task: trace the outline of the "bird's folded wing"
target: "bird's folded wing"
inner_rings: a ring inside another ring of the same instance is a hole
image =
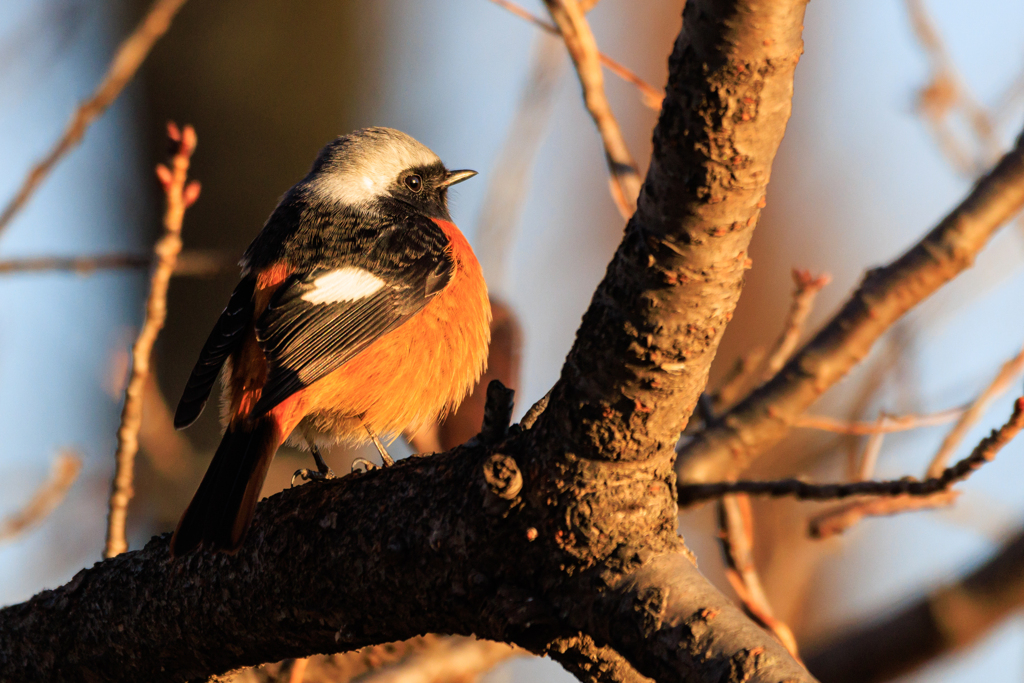
[[[244,338],[243,332],[251,322],[254,312],[253,298],[255,283],[255,277],[245,277],[236,287],[201,351],[199,358],[187,382],[174,416],[174,427],[181,430],[193,423],[200,415],[207,401],[213,385],[226,359]]]
[[[269,363],[269,372],[259,400],[253,410],[252,417],[259,417],[293,394],[336,370],[383,336],[414,316],[449,282],[454,266],[443,241],[421,249],[407,249],[400,260],[394,259],[395,251],[390,249],[391,262],[374,261],[372,266],[362,259],[363,265],[341,264],[290,277],[276,293],[256,324],[257,338]]]

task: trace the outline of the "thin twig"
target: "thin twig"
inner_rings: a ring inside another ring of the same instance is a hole
[[[892,497],[876,498],[864,501],[855,501],[832,508],[811,518],[808,524],[808,533],[812,538],[823,539],[843,533],[866,517],[889,516],[906,512],[928,510],[951,506],[962,492],[950,489],[926,496],[901,495]]]
[[[744,398],[749,392],[767,355],[768,351],[763,347],[755,347],[738,358],[722,380],[720,386],[712,393],[711,402],[716,415],[723,413]]]
[[[822,512],[810,520],[809,532],[812,537],[824,538],[844,532],[865,517],[892,515],[904,512],[950,506],[955,501],[958,493],[946,490],[925,497],[899,496],[882,500],[869,500],[854,501]],[[1018,355],[1003,365],[996,377],[968,409],[960,411],[959,420],[947,436],[927,471],[927,478],[940,477],[950,457],[975,423],[981,418],[993,401],[1008,390],[1014,381],[1024,370],[1024,348]],[[861,462],[860,480],[869,479],[881,445],[882,431],[874,433]],[[880,430],[890,418],[882,414],[879,419]]]
[[[972,97],[954,65],[947,48],[921,0],[905,0],[914,33],[929,59],[932,73],[929,84],[920,90],[917,107],[933,126],[940,145],[955,166],[971,175],[975,175],[998,158],[1000,147],[991,115]],[[964,120],[972,130],[978,143],[984,148],[984,152],[972,153],[964,150],[946,123],[949,112],[958,108]]]
[[[525,200],[528,195],[528,185],[538,152],[547,130],[564,64],[563,49],[560,40],[547,34],[539,34],[533,48],[530,70],[515,113],[490,179],[477,221],[475,246],[477,255],[487,279],[489,292],[500,294],[508,292],[507,273],[511,249]]]
[[[811,275],[809,271],[793,268],[792,275],[795,286],[790,310],[787,316],[782,332],[769,353],[761,372],[761,381],[766,381],[779,372],[796,349],[801,335],[817,294],[831,281],[831,277],[827,272],[816,277]]]
[[[769,351],[761,347],[756,347],[739,358],[711,397],[711,404],[716,414],[726,411],[749,394],[759,383],[772,378],[782,367],[795,350],[818,292],[831,281],[830,274],[824,273],[817,277],[811,276],[809,271],[793,268],[792,275],[795,285],[791,306],[781,333]]]
[[[1020,398],[1015,402],[1013,414],[1008,422],[980,442],[970,455],[943,471],[940,476],[919,481],[909,477],[900,480],[821,484],[813,484],[794,479],[771,481],[740,481],[693,485],[682,485],[678,486],[680,505],[688,505],[734,493],[743,493],[776,497],[790,496],[805,500],[829,500],[861,495],[884,496],[928,496],[947,489],[952,485],[969,477],[972,473],[994,457],[1024,426],[1024,398]]]
[[[126,391],[118,437],[116,468],[109,505],[108,529],[104,554],[107,559],[127,550],[125,523],[128,504],[133,494],[133,472],[142,412],[142,400],[148,375],[151,351],[166,318],[166,298],[170,279],[182,244],[180,234],[185,210],[198,199],[200,188],[196,181],[186,182],[191,157],[197,142],[195,131],[190,125],[181,130],[172,123],[168,125],[169,138],[178,145],[169,168],[161,164],[157,166],[157,175],[163,186],[167,206],[164,221],[164,232],[153,249],[158,261],[152,276],[144,323],[132,350],[132,372]]]
[[[36,491],[30,500],[21,510],[0,520],[0,542],[9,541],[43,520],[62,502],[81,470],[81,459],[73,453],[65,452],[59,454],[52,464],[49,477]]]
[[[1007,391],[1024,370],[1024,347],[1018,354],[1003,365],[994,379],[961,416],[952,430],[948,433],[927,469],[927,477],[936,477],[942,472],[951,457],[972,427],[977,423],[996,399]]]
[[[868,353],[875,342],[904,314],[974,263],[974,258],[1003,224],[1024,208],[1024,135],[988,174],[981,178],[965,199],[913,247],[889,265],[869,271],[858,288],[831,321],[797,352],[782,371],[678,449],[676,469],[679,481],[695,483],[717,481],[736,477],[769,447],[785,436],[798,418],[823,392],[836,383]]]
[[[125,86],[132,78],[148,55],[155,42],[169,30],[172,19],[187,0],[155,0],[148,12],[132,34],[122,42],[103,79],[91,97],[79,106],[61,137],[46,156],[31,169],[17,192],[0,214],[0,232],[5,230],[15,215],[24,207],[35,191],[58,162],[80,142],[89,126],[104,113],[117,98]]]
[[[879,418],[876,422],[877,426],[876,430],[870,434],[864,449],[859,459],[859,465],[856,475],[857,480],[864,481],[871,479],[874,474],[876,464],[880,453],[884,438],[885,433],[884,428],[888,419],[884,412],[879,414]]]
[[[798,417],[794,423],[793,427],[812,429],[846,435],[859,436],[880,433],[893,433],[946,424],[954,421],[965,412],[965,408],[953,408],[931,414],[919,415],[914,414],[899,416],[887,415],[885,421],[848,421],[820,415],[805,414]]]
[[[34,257],[4,260],[0,260],[0,275],[62,271],[87,276],[100,270],[141,269],[151,267],[157,259],[150,254],[115,253],[92,256],[58,257]],[[237,257],[229,253],[215,250],[186,250],[179,254],[173,275],[178,276],[207,276],[237,271]]]
[[[743,494],[724,496],[718,503],[718,534],[726,565],[726,577],[739,597],[746,613],[764,628],[772,632],[795,659],[799,660],[798,647],[794,636],[787,624],[775,617],[760,580],[753,557],[753,519],[749,497]]]
[[[664,91],[656,87],[644,80],[632,70],[605,54],[598,52],[602,64],[618,77],[634,85],[640,93],[643,104],[652,110],[660,112],[665,95]],[[525,9],[509,0],[489,0],[493,3],[505,9],[515,15],[554,35],[561,35],[558,27],[531,13]],[[581,9],[588,12],[592,5],[585,7],[581,2]]]
[[[605,94],[603,77],[596,40],[577,0],[543,0],[559,29],[575,67],[583,90],[585,104],[595,123],[602,140],[610,175],[610,191],[617,207],[624,218],[629,219],[635,211],[642,181],[635,162],[630,152]]]

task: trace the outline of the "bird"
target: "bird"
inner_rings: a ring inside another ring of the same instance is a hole
[[[334,476],[319,452],[325,445],[375,442],[386,467],[392,463],[378,436],[414,432],[456,408],[486,370],[491,313],[483,272],[467,239],[452,221],[448,206],[448,188],[477,174],[470,170],[448,170],[434,152],[407,134],[390,128],[370,127],[337,138],[322,148],[308,174],[286,192],[242,257],[240,279],[202,349],[175,411],[174,427],[187,428],[199,417],[219,376],[222,384],[221,417],[224,435],[203,478],[169,542],[172,557],[180,557],[201,546],[214,551],[237,552],[246,537],[271,460],[282,443],[310,449],[318,471],[301,470],[295,474],[322,480]]]

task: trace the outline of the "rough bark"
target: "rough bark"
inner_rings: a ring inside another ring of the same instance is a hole
[[[410,459],[386,470],[291,489],[260,503],[250,536],[237,555],[198,553],[170,562],[165,538],[81,572],[67,585],[0,612],[0,667],[13,678],[63,680],[197,680],[241,666],[404,639],[425,633],[473,634],[555,656],[584,680],[636,680],[635,671],[661,681],[813,681],[771,636],[760,630],[699,574],[676,531],[674,444],[706,382],[708,368],[740,293],[749,240],[764,199],[772,162],[788,120],[805,0],[689,0],[670,64],[670,81],[638,210],[597,292],[546,409],[530,430],[514,429],[503,443],[462,447],[433,457]]]
[[[710,364],[739,296],[745,270],[750,266],[746,251],[765,199],[772,163],[790,115],[794,68],[802,52],[801,30],[805,2],[791,0],[784,2],[687,2],[683,28],[670,60],[670,76],[662,114],[654,134],[653,156],[636,212],[626,228],[625,236],[594,296],[551,399],[567,407],[542,420],[588,458],[636,462],[663,453],[675,444],[705,385]]]
[[[695,483],[715,482],[736,477],[769,447],[783,438],[800,415],[826,390],[845,376],[870,350],[875,341],[903,315],[969,266],[997,229],[1024,208],[1024,134],[989,174],[980,179],[965,200],[914,246],[892,264],[869,271],[858,289],[828,324],[793,357],[779,373],[680,449],[676,467],[680,481]]]

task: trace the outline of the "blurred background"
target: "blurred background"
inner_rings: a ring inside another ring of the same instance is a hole
[[[287,188],[304,175],[320,147],[337,135],[371,124],[400,128],[430,146],[451,167],[477,169],[481,176],[453,191],[452,213],[479,253],[493,292],[511,307],[523,332],[516,408],[521,413],[553,384],[588,300],[621,236],[624,223],[609,195],[604,155],[561,44],[487,0],[345,1],[225,0],[187,3],[136,78],[0,237],[0,258],[148,252],[161,224],[162,198],[151,169],[166,158],[165,121],[192,123],[200,136],[190,175],[203,183],[202,197],[185,217],[185,248],[239,256]],[[754,266],[713,370],[715,385],[738,358],[777,337],[790,304],[793,266],[832,274],[807,323],[811,333],[841,304],[864,270],[895,258],[960,201],[981,169],[1011,144],[1024,119],[1024,4],[1014,1],[815,0],[807,9],[804,56],[797,71],[795,105],[751,251]],[[142,268],[90,272],[0,273],[0,517],[17,512],[45,479],[56,454],[70,448],[82,457],[83,470],[60,506],[37,526],[0,543],[0,605],[22,601],[100,559],[128,353],[139,326],[149,277]],[[756,558],[769,600],[803,647],[824,642],[846,627],[892,612],[983,562],[1024,525],[1024,440],[1018,439],[964,485],[955,507],[864,521],[839,537],[812,541],[806,522],[820,507],[786,501],[754,502]],[[1004,227],[970,270],[917,309],[881,340],[865,363],[814,406],[813,413],[871,421],[883,410],[893,414],[928,413],[972,402],[1024,342],[1024,228]],[[74,108],[97,85],[117,45],[149,7],[143,0],[7,0],[0,26],[0,200],[13,195],[28,169],[58,138]],[[144,432],[162,429],[161,393],[173,407],[203,341],[238,277],[224,268],[202,277],[176,277],[171,284],[167,325],[156,347],[155,385],[149,391],[128,536],[133,549],[175,525],[220,438],[213,410],[176,440]],[[681,0],[602,0],[589,16],[601,49],[661,88],[672,43],[681,25]],[[1024,680],[1024,620],[1014,615],[968,650],[940,658],[902,681]],[[803,474],[826,481],[846,476],[848,456],[863,449],[865,439],[799,429],[758,463],[752,477]],[[882,444],[876,477],[921,476],[949,426],[891,434]],[[645,168],[656,112],[645,106],[635,87],[605,72],[608,95],[634,155]],[[706,574],[727,592],[711,509],[682,514],[681,529]],[[514,659],[489,674],[489,681],[572,681],[557,665],[538,659]],[[1020,376],[969,434],[958,454],[1005,419],[1020,388]],[[309,456],[281,453],[264,493],[280,489]],[[930,50],[922,15],[942,41],[943,51]],[[357,454],[338,451],[328,458],[338,472]],[[545,16],[541,1],[522,0],[528,11]]]

